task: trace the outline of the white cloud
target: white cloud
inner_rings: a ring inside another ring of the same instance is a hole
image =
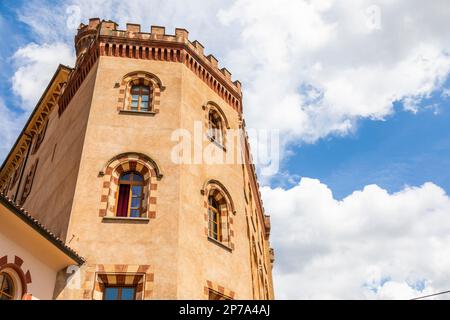
[[[450,246],[450,199],[441,188],[431,183],[427,183],[420,187],[408,187],[399,192],[391,194],[375,185],[366,186],[363,190],[357,191],[340,201],[336,200],[328,187],[316,179],[303,178],[298,185],[290,189],[263,187],[262,192],[266,210],[272,217],[272,246],[276,249],[275,280],[277,298],[305,299],[312,298],[324,299],[393,298],[405,299],[450,289],[450,281],[447,275],[450,267],[450,258],[447,253]]]
[[[21,108],[28,110],[33,108],[37,102],[57,68],[59,64],[73,65],[74,60],[72,50],[69,46],[63,43],[46,44],[40,45],[31,43],[17,50],[13,57],[14,63],[18,66],[12,78],[12,85],[14,93],[19,96],[22,100]]]
[[[73,11],[84,23],[90,16],[116,20],[122,27],[130,21],[142,24],[144,30],[148,30],[150,24],[165,25],[170,33],[176,25],[190,29],[192,39],[197,38],[205,44],[207,51],[215,54],[244,84],[245,109],[248,126],[260,128],[280,128],[284,143],[311,142],[331,134],[344,135],[354,130],[356,121],[361,118],[384,119],[393,112],[393,101],[404,101],[405,110],[417,112],[422,99],[441,86],[450,71],[450,35],[447,31],[450,19],[450,11],[441,9],[447,5],[445,0],[436,1],[431,4],[417,0],[411,1],[365,0],[351,3],[334,0],[306,1],[279,1],[239,0],[225,4],[221,1],[191,1],[187,9],[184,1],[137,1],[124,3],[118,0],[104,0],[95,2],[84,0],[74,0],[59,8],[60,14],[52,14],[53,6],[45,1],[31,1],[19,14],[22,20],[30,25],[40,39],[72,42],[75,30],[68,27],[67,21],[73,22]],[[65,10],[74,5],[78,10]]]
[[[440,0],[430,6],[420,1],[371,1],[346,2],[329,0],[325,1],[270,1],[237,0],[231,8],[220,12],[219,16],[225,24],[242,30],[239,45],[227,53],[233,69],[242,77],[246,90],[246,107],[248,120],[253,126],[279,128],[283,130],[287,141],[301,141],[312,142],[330,134],[345,134],[355,129],[354,122],[361,118],[382,119],[393,113],[393,102],[405,100],[405,110],[416,111],[421,100],[442,86],[450,70],[450,36],[447,31],[450,11],[441,9],[447,4]],[[379,11],[379,28],[373,27],[373,14]],[[310,100],[311,91],[304,88],[312,89],[316,99]]]

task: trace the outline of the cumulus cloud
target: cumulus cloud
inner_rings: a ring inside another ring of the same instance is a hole
[[[12,87],[15,94],[21,98],[22,102],[20,106],[22,109],[29,110],[33,108],[45,89],[59,64],[73,65],[74,60],[73,51],[67,44],[63,43],[45,44],[39,45],[35,43],[31,43],[18,49],[13,57],[14,62],[17,68],[12,78]]]
[[[441,87],[450,70],[450,35],[447,31],[450,12],[442,9],[446,5],[444,1],[435,1],[432,5],[419,1],[356,1],[352,3],[332,0],[316,1],[292,1],[284,0],[276,2],[247,0],[237,0],[230,9],[223,10],[218,14],[221,21],[230,27],[241,29],[239,45],[228,52],[228,59],[245,84],[247,117],[253,126],[280,128],[288,142],[296,141],[313,142],[330,134],[345,134],[354,130],[356,121],[362,118],[383,119],[394,112],[393,102],[405,101],[405,110],[416,112],[422,99]]]
[[[277,298],[306,299],[314,298],[323,299],[356,299],[360,298],[375,299],[407,299],[450,289],[450,281],[447,276],[450,265],[450,258],[447,253],[450,246],[450,199],[442,189],[432,183],[426,183],[420,187],[407,187],[399,192],[391,194],[375,185],[369,185],[339,201],[334,198],[332,192],[326,185],[315,179],[303,178],[298,185],[290,189],[263,187],[262,192],[266,210],[272,217],[272,244],[276,250],[275,279]]]
[[[431,4],[418,0],[410,1],[364,0],[350,3],[335,0],[303,1],[282,0],[277,2],[250,0],[238,0],[225,4],[221,1],[191,1],[188,9],[184,1],[138,1],[127,3],[117,0],[104,0],[95,2],[84,0],[73,0],[58,8],[60,14],[52,14],[53,6],[45,1],[30,1],[19,15],[24,22],[30,25],[40,39],[71,43],[77,20],[85,22],[90,16],[116,20],[122,27],[129,21],[143,24],[144,31],[151,24],[166,25],[169,33],[176,25],[190,29],[192,38],[197,38],[205,43],[207,51],[214,53],[244,84],[245,110],[248,127],[280,129],[284,144],[303,142],[311,143],[330,134],[344,135],[355,130],[355,124],[360,118],[383,119],[394,112],[393,102],[404,102],[404,110],[417,112],[422,100],[441,87],[450,70],[450,35],[447,31],[450,12],[443,9],[446,0],[435,1]]]

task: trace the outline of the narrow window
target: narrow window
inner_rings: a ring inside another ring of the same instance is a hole
[[[116,216],[121,217],[142,217],[142,210],[143,192],[144,182],[143,178],[140,174],[133,172],[129,172],[121,175],[119,182],[119,186]]]
[[[223,144],[223,129],[222,120],[220,116],[216,111],[212,110],[211,110],[209,114],[209,134],[211,139],[219,143],[219,144]]]
[[[135,300],[136,298],[136,288],[131,286],[106,286],[104,290],[104,294],[103,296],[104,300]]]
[[[149,108],[150,98],[150,89],[148,86],[142,85],[133,85],[131,89],[131,103],[130,110],[133,111],[143,112],[147,112],[151,109]]]
[[[208,199],[208,203],[209,225],[209,236],[213,239],[218,240],[216,241],[221,241],[220,226],[220,211],[219,206],[217,202],[212,195]]]
[[[0,273],[0,300],[13,300],[15,292],[14,283],[12,279],[8,274],[3,272],[4,273]]]

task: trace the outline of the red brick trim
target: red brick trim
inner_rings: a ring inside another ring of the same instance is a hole
[[[113,264],[106,265],[104,264],[99,264],[97,265],[90,265],[86,271],[86,281],[83,286],[84,290],[83,295],[84,299],[102,300],[105,285],[135,285],[137,289],[136,292],[136,300],[148,300],[152,298],[153,290],[154,274],[150,265],[135,265]]]
[[[160,112],[159,105],[160,107],[160,101],[161,93],[165,88],[162,84],[161,80],[155,75],[149,72],[143,71],[134,71],[125,75],[119,85],[118,92],[119,92],[117,108],[118,111],[129,111],[131,103],[131,89],[133,85],[139,84],[148,86],[150,89],[150,103],[148,112],[152,112],[156,114]]]
[[[0,258],[0,272],[6,270],[11,269],[19,278],[21,283],[22,295],[22,300],[31,300],[31,295],[28,291],[27,286],[28,284],[32,283],[31,274],[29,270],[25,271],[22,267],[24,263],[24,260],[17,256],[14,256],[14,262],[8,262],[8,256],[6,255]]]
[[[158,191],[157,184],[162,177],[159,168],[153,160],[147,156],[137,153],[125,153],[117,156],[110,160],[103,172],[103,187],[100,201],[99,216],[102,217],[111,217],[115,216],[116,208],[115,209],[118,190],[118,184],[121,173],[129,171],[135,171],[139,173],[143,176],[145,186],[144,191],[143,216],[152,219],[156,217],[157,195]]]
[[[205,285],[204,288],[204,296],[205,300],[209,300],[210,298],[210,294],[211,294],[215,295],[218,299],[216,300],[232,300],[236,299],[236,293],[233,291],[226,288],[225,287],[214,282],[209,280],[207,280]]]
[[[58,111],[60,117],[64,111],[67,107],[74,96],[94,65],[97,61],[100,55],[98,42],[94,41],[90,45],[86,52],[83,56],[77,63],[75,69],[70,73],[65,87],[64,87],[58,103],[59,108]]]
[[[241,96],[227,84],[218,76],[219,72],[213,71],[214,67],[207,65],[216,58],[209,56],[202,59],[197,57],[196,51],[183,44],[171,43],[165,44],[152,44],[151,39],[133,38],[128,43],[128,38],[112,40],[102,37],[99,43],[100,49],[100,55],[105,56],[127,58],[162,61],[182,63],[198,77],[220,97],[237,111],[242,113],[241,102]],[[209,61],[206,64],[204,60]]]

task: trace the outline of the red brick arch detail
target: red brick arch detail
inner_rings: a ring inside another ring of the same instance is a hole
[[[219,299],[220,300],[235,300],[236,298],[236,294],[234,291],[230,290],[227,288],[212,281],[208,280],[207,279],[205,287],[204,288],[204,299],[209,301],[209,297],[211,293],[214,293]]]
[[[24,261],[19,256],[14,256],[14,262],[8,262],[8,256],[6,255],[0,258],[0,272],[4,270],[9,269],[13,270],[18,276],[20,280],[22,289],[22,300],[31,300],[32,295],[28,293],[27,285],[33,282],[32,281],[31,274],[29,270],[25,271],[22,268]]]
[[[148,265],[137,265],[115,264],[99,264],[97,265],[89,265],[86,274],[86,281],[83,286],[84,290],[83,295],[83,299],[103,300],[104,285],[136,285],[136,300],[147,300],[152,299],[153,293],[154,274],[152,266]]]
[[[152,159],[145,155],[137,153],[127,153],[116,156],[108,162],[103,172],[103,180],[101,200],[101,206],[99,212],[99,217],[111,217],[115,216],[116,207],[116,201],[120,176],[123,173],[132,171],[141,174],[144,179],[144,187],[143,217],[152,218],[156,218],[156,210],[158,186],[158,182],[162,177],[158,165]]]
[[[130,110],[131,98],[131,87],[136,84],[140,84],[144,85],[149,86],[150,90],[150,101],[149,110],[155,113],[159,113],[160,109],[159,110],[161,93],[165,88],[162,83],[160,79],[155,75],[149,72],[143,71],[135,71],[125,75],[119,85],[119,92],[117,108],[118,111],[126,110]]]

